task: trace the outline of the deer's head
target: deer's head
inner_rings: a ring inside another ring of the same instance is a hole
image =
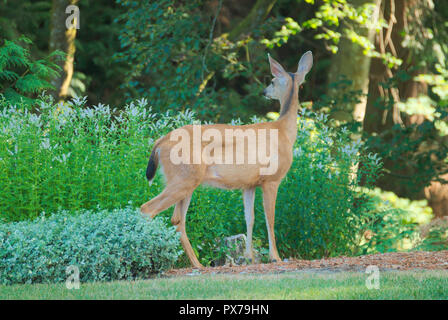
[[[283,67],[274,59],[268,54],[271,72],[274,77],[271,83],[263,92],[266,98],[278,100],[283,101],[285,96],[293,89],[296,89],[304,82],[306,74],[308,73],[311,68],[313,64],[313,57],[311,51],[307,51],[301,58],[299,62],[298,69],[295,73],[290,73],[285,71]]]

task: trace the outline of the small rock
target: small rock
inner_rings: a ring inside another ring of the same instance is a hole
[[[224,246],[227,252],[226,257],[221,259],[217,259],[213,261],[213,266],[224,266],[222,265],[233,266],[244,265],[248,264],[247,260],[244,255],[246,247],[246,235],[242,234],[238,234],[233,236],[227,237],[220,241],[218,241],[218,246],[220,245]],[[254,259],[253,263],[261,263],[261,257],[260,253],[256,250],[254,250]]]

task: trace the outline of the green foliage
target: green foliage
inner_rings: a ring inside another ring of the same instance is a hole
[[[360,31],[366,29],[373,29],[377,31],[388,25],[381,18],[378,23],[374,23],[375,5],[375,1],[367,2],[358,6],[351,1],[341,0],[324,0],[323,3],[319,1],[319,6],[315,9],[313,17],[300,22],[291,17],[284,18],[285,24],[282,25],[280,30],[275,32],[271,40],[265,38],[261,42],[269,48],[276,46],[282,46],[288,42],[290,37],[303,30],[313,30],[315,39],[323,42],[327,50],[333,53],[338,52],[338,44],[343,37],[360,46],[366,56],[381,58],[390,68],[398,66],[402,63],[401,59],[387,53],[383,54],[377,51],[374,44]],[[310,4],[315,5],[314,0],[305,0]]]
[[[448,70],[442,65],[438,64],[435,66],[436,72],[435,74],[420,74],[415,80],[425,83],[431,86],[432,95],[434,100],[427,96],[422,96],[418,98],[410,99],[400,105],[402,110],[411,115],[414,114],[423,114],[429,121],[434,121],[434,125],[440,136],[444,136],[448,135],[448,127],[446,121],[444,121],[447,114],[448,104]]]
[[[10,40],[17,39],[20,35],[24,35],[33,41],[34,45],[30,48],[30,52],[33,57],[42,57],[48,55],[48,43],[49,31],[51,20],[51,13],[52,1],[48,0],[2,0],[0,3],[0,12],[2,13],[0,17],[0,34],[2,38]]]
[[[172,109],[182,105],[194,98],[200,84],[200,77],[201,59],[200,50],[203,46],[203,38],[206,31],[199,15],[192,10],[198,6],[199,1],[191,1],[187,4],[181,5],[176,5],[174,0],[165,0],[156,2],[146,1],[118,1],[127,11],[116,20],[123,25],[119,38],[122,47],[127,50],[116,54],[118,61],[130,62],[130,69],[126,77],[126,86],[135,92],[138,96],[147,95],[151,101],[155,101],[154,105],[162,105]],[[140,77],[150,76],[150,82],[142,86]],[[185,30],[190,30],[189,34],[185,37]]]
[[[352,106],[360,102],[360,100],[364,95],[361,90],[353,90],[352,87],[353,81],[343,74],[334,82],[329,84],[328,87],[327,92],[322,94],[317,101],[312,104],[312,108],[328,115],[333,120],[332,125],[340,128],[345,127],[352,132],[359,133],[361,124],[353,119],[353,111]]]
[[[429,229],[426,234],[421,241],[418,246],[415,247],[414,250],[435,251],[448,250],[448,223],[445,219],[444,223],[429,225]]]
[[[103,208],[111,209],[124,206],[131,200],[138,204],[148,200],[148,189],[144,174],[151,147],[155,139],[167,132],[184,124],[192,122],[192,115],[188,112],[174,116],[153,114],[145,107],[147,101],[143,100],[127,105],[120,113],[108,106],[100,104],[92,108],[84,108],[85,99],[75,99],[65,104],[55,104],[50,101],[42,102],[37,114],[30,112],[26,105],[10,106],[4,109],[0,116],[0,182],[3,192],[0,193],[0,203],[3,209],[1,217],[8,221],[15,221],[37,217],[43,211],[50,213],[55,212],[60,208],[75,211],[81,209],[95,209],[99,204]]]
[[[80,282],[91,281],[131,280],[146,277],[171,267],[180,254],[178,238],[178,234],[173,227],[167,227],[161,219],[157,219],[149,221],[134,209],[127,208],[122,210],[92,212],[87,210],[73,217],[65,212],[60,212],[47,218],[42,217],[32,221],[0,224],[0,284],[63,282],[69,277],[65,269],[70,266],[75,266],[79,268]]]
[[[102,102],[106,102],[115,105],[120,105],[125,103],[123,98],[125,94],[125,90],[119,87],[125,82],[125,74],[129,70],[127,64],[117,62],[114,58],[115,53],[121,49],[118,37],[123,26],[112,21],[125,12],[124,8],[115,1],[105,0],[84,0],[77,3],[80,9],[81,28],[76,36],[76,60],[74,74],[69,89],[69,94],[71,97],[82,96],[88,96],[90,103],[95,104]]]
[[[261,40],[260,43],[264,44],[269,48],[274,48],[274,46],[280,46],[285,43],[288,42],[289,38],[291,35],[295,35],[296,33],[301,31],[302,29],[298,23],[291,18],[286,16],[285,21],[286,23],[282,26],[280,30],[275,32],[274,35],[272,39],[266,39],[266,38]]]
[[[399,102],[398,105],[401,111],[409,115],[422,115],[428,120],[435,123],[434,124],[437,130],[439,130],[439,135],[443,136],[448,135],[448,132],[445,118],[447,114],[448,104],[448,70],[438,63],[435,67],[436,71],[434,74],[421,74],[414,78],[417,81],[428,84],[430,87],[432,92],[431,96],[423,95],[416,97],[409,98],[407,101]]]
[[[38,94],[45,90],[54,88],[50,82],[51,78],[57,75],[60,68],[50,60],[55,57],[61,57],[63,53],[56,51],[44,59],[34,60],[30,57],[29,49],[26,48],[26,45],[32,45],[31,40],[23,36],[14,41],[5,40],[0,49],[0,94],[4,96],[6,100],[12,103],[17,103],[23,100],[27,103],[31,104],[35,102]]]
[[[150,113],[144,100],[129,104],[120,112],[100,104],[92,108],[85,108],[85,99],[75,99],[66,104],[41,103],[39,114],[31,113],[26,106],[9,106],[0,115],[0,178],[5,191],[0,194],[0,203],[3,209],[2,219],[9,221],[16,221],[37,217],[42,212],[55,212],[60,208],[69,210],[124,207],[129,201],[138,206],[162,190],[162,178],[157,175],[152,188],[148,190],[144,175],[147,159],[153,142],[168,131],[194,121],[193,113],[180,113],[176,116]],[[364,154],[361,144],[351,144],[348,130],[339,133],[327,126],[323,118],[312,120],[300,120],[293,167],[280,188],[277,209],[277,215],[280,249],[284,255],[298,254],[308,257],[317,257],[342,252],[347,253],[355,238],[350,220],[357,211],[353,209],[357,193],[355,188],[362,179],[371,182],[379,168],[379,161],[373,156]],[[200,188],[195,192],[188,217],[187,230],[205,264],[217,256],[216,240],[225,236],[245,231],[244,217],[236,213],[243,212],[240,191],[226,191],[208,188]],[[257,214],[256,235],[266,243],[266,234],[262,207],[257,203]],[[351,167],[365,156],[366,166],[359,170],[356,179],[350,179]]]
[[[393,198],[390,194],[381,192],[377,188],[374,190],[364,190],[365,194],[362,200],[365,208],[365,210],[360,217],[361,224],[357,229],[362,235],[359,240],[359,249],[358,254],[368,254],[393,251],[408,250],[412,248],[418,239],[417,224],[412,218],[413,211],[407,211],[416,207],[420,207],[420,204],[412,204],[406,203],[408,199],[401,199],[395,203],[388,202],[388,200],[384,200],[384,194],[389,199]]]
[[[218,245],[219,241],[225,237],[241,233],[245,233],[246,228],[243,211],[244,213],[241,191],[237,190],[224,190],[201,186],[194,192],[187,216],[186,231],[195,251],[198,255],[201,262],[205,265],[210,265],[212,262],[225,257],[226,252],[224,247]],[[184,254],[179,263],[181,265],[190,265]]]
[[[76,35],[76,47],[74,71],[73,77],[69,87],[69,96],[71,97],[87,95],[91,103],[106,102],[116,105],[123,104],[124,90],[120,90],[120,86],[123,82],[124,75],[128,69],[124,63],[118,63],[113,59],[114,53],[120,50],[119,32],[122,27],[118,24],[113,23],[114,19],[125,11],[121,6],[114,1],[106,0],[84,0],[77,3],[80,10],[81,28]],[[49,37],[54,27],[51,22],[51,16],[53,1],[49,0],[1,0],[0,5],[0,35],[7,40],[15,39],[22,33],[35,44],[29,48],[31,57],[37,60],[47,56],[49,47]]]
[[[263,47],[249,35],[241,40],[230,41],[226,33],[213,38],[213,20],[209,14],[199,10],[207,2],[198,0],[181,3],[171,0],[157,1],[139,1],[119,1],[126,11],[115,21],[123,25],[119,38],[123,49],[115,55],[117,60],[128,65],[126,76],[124,83],[129,97],[145,97],[151,102],[156,111],[173,110],[185,110],[186,106],[194,110],[200,119],[218,121],[230,121],[237,112],[245,121],[254,113],[267,108],[266,100],[260,95],[263,88],[262,78],[269,71],[266,55],[259,55],[259,49]],[[187,36],[184,30],[188,30]]]
[[[376,187],[375,189],[367,191],[369,195],[373,197],[378,206],[383,210],[388,208],[392,208],[399,209],[403,213],[402,218],[402,224],[414,224],[423,225],[429,223],[433,217],[432,209],[428,205],[427,200],[411,200],[406,198],[402,198],[398,197],[394,192],[384,191]]]
[[[431,251],[446,250],[448,247],[448,219],[444,218],[433,218],[432,209],[428,205],[426,200],[412,200],[399,197],[393,193],[376,188],[372,190],[362,190],[369,198],[370,211],[366,216],[367,218],[363,227],[364,232],[361,247],[361,252],[365,254],[395,250],[420,250]]]

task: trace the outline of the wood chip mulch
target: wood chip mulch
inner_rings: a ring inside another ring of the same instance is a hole
[[[165,276],[188,276],[204,274],[248,274],[271,273],[280,273],[294,271],[330,272],[347,271],[364,271],[370,265],[375,265],[381,270],[448,270],[448,250],[432,252],[421,251],[417,252],[395,252],[380,254],[376,254],[354,257],[343,257],[328,258],[316,260],[301,260],[295,259],[274,263],[245,265],[243,266],[230,266],[206,267],[201,269],[193,268],[173,269],[164,273]]]

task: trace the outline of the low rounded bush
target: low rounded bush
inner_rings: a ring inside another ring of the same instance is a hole
[[[150,220],[144,217],[134,209],[127,208],[110,211],[103,210],[98,212],[86,211],[74,216],[64,212],[30,221],[7,223],[0,224],[0,284],[56,282],[64,281],[69,277],[65,270],[70,266],[79,267],[79,277],[81,282],[90,281],[107,281],[114,280],[144,278],[171,267],[180,255],[179,239],[174,227],[167,227],[163,219],[156,219]]]

